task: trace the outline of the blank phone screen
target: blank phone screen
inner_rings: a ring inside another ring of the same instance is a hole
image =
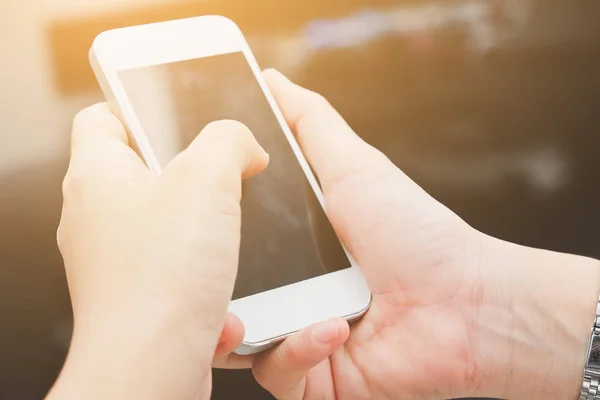
[[[118,75],[147,138],[163,168],[179,153],[187,147],[207,124],[216,120],[231,119],[240,121],[250,128],[258,141],[270,155],[270,164],[264,172],[243,182],[242,217],[242,234],[239,271],[234,293],[234,300],[292,284],[348,268],[351,264],[308,181],[287,139],[242,52],[240,52],[122,71]]]

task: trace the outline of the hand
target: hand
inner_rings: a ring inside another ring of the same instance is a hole
[[[72,344],[66,366],[49,398],[110,399],[209,399],[211,387],[211,363],[232,294],[238,263],[241,219],[240,215],[241,179],[261,171],[268,164],[268,157],[242,124],[224,121],[209,125],[188,148],[171,162],[159,177],[151,173],[130,147],[124,127],[105,105],[98,105],[81,112],[74,123],[71,162],[64,183],[64,209],[58,233],[58,243],[64,259],[74,312],[74,330]]]
[[[330,218],[341,239],[360,265],[373,294],[373,304],[366,316],[353,328],[348,338],[348,324],[337,320],[309,328],[297,334],[269,353],[250,359],[225,355],[243,337],[243,327],[239,321],[225,328],[215,365],[227,368],[251,366],[257,381],[280,400],[321,399],[398,399],[439,400],[464,397],[489,397],[519,399],[574,399],[581,385],[585,352],[600,288],[599,271],[596,261],[520,247],[487,237],[471,228],[451,211],[432,198],[397,168],[381,153],[363,142],[323,98],[293,84],[277,72],[268,71],[265,78],[322,184]]]

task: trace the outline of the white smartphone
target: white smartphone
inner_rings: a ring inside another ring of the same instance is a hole
[[[261,71],[239,28],[229,19],[219,16],[198,17],[107,31],[96,38],[90,53],[91,63],[105,96],[128,128],[132,144],[151,170],[159,174],[172,158],[188,146],[209,122],[224,119],[238,120],[248,126],[271,157],[270,165],[265,171],[243,183],[242,217],[242,237],[239,271],[230,310],[244,322],[246,332],[243,344],[235,353],[246,355],[266,350],[304,327],[336,317],[352,320],[360,318],[370,306],[371,294],[360,271],[337,237],[326,216],[324,198],[318,183],[274,99],[263,80]]]

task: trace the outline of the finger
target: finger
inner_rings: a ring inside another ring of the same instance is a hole
[[[196,275],[190,282],[190,289],[200,291],[206,302],[197,303],[207,330],[207,338],[216,346],[225,321],[234,286],[239,259],[241,228],[241,212],[240,207],[242,178],[256,173],[265,168],[269,158],[248,129],[242,123],[231,121],[220,121],[208,125],[198,136],[187,149],[174,158],[161,174],[158,193],[167,198],[168,208],[163,212],[168,220],[173,222],[178,241],[195,250],[203,260],[195,260],[190,267]]]
[[[390,262],[387,270],[382,270],[381,254],[398,254],[394,243],[384,252],[381,247],[389,245],[384,241],[378,240],[379,236],[373,234],[374,230],[386,237],[398,236],[408,232],[431,232],[427,221],[435,221],[441,211],[447,213],[445,209],[399,169],[382,153],[360,139],[342,118],[324,98],[291,82],[280,73],[270,70],[264,73],[267,82],[288,123],[294,131],[303,150],[321,182],[328,207],[328,216],[340,238],[358,262],[372,292],[377,294],[390,292],[392,286],[401,279],[405,282],[407,274],[400,276],[395,263]],[[414,227],[408,224],[417,221]]]
[[[238,317],[232,314],[228,314],[226,318],[224,326],[215,354],[215,360],[222,359],[234,351],[243,341],[245,330],[243,323]]]
[[[81,145],[91,144],[95,145],[108,142],[116,142],[129,146],[128,137],[125,128],[118,118],[112,113],[106,103],[100,103],[80,111],[74,119],[71,144],[74,150]]]
[[[279,399],[301,400],[304,396],[306,385],[306,376],[309,371],[327,359],[331,354],[348,340],[350,328],[347,322],[342,319],[334,319],[306,329],[291,337],[269,353],[260,356],[254,361],[253,372],[258,383]]]
[[[266,70],[264,75],[268,85],[282,111],[283,115],[295,134],[299,143],[325,189],[330,184],[338,181],[358,170],[380,165],[391,167],[391,163],[378,151],[366,143],[356,135],[346,122],[322,96],[299,86],[293,83],[282,74],[274,70]]]
[[[244,369],[251,368],[252,364],[252,357],[241,356],[232,353],[242,344],[245,332],[244,326],[241,320],[236,316],[228,313],[224,326],[215,354],[212,367],[222,369]]]
[[[189,183],[189,188],[196,188],[202,192],[206,192],[205,188],[208,186],[219,194],[228,193],[238,193],[241,189],[241,178],[246,178],[261,172],[268,164],[269,158],[267,154],[258,143],[248,128],[239,122],[226,120],[211,123],[202,131],[187,149],[176,157],[165,169],[165,173],[178,175],[182,179]]]
[[[133,150],[129,147],[126,129],[120,121],[109,109],[107,104],[102,103],[87,108],[78,113],[74,120],[73,125],[71,143],[71,158],[66,182],[77,181],[93,181],[92,176],[113,180],[120,176],[125,176],[147,170],[143,162]]]

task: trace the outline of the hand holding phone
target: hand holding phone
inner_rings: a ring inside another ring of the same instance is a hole
[[[292,126],[323,186],[324,197],[313,187],[314,179],[298,154],[294,153],[319,203],[327,199],[328,213],[339,235],[358,260],[373,295],[372,308],[354,328],[348,342],[331,354],[334,347],[320,348],[317,328],[303,328],[275,350],[248,358],[231,356],[229,360],[249,360],[260,383],[278,398],[310,400],[314,398],[405,398],[442,400],[456,397],[567,398],[581,386],[581,365],[598,291],[598,263],[592,260],[520,247],[481,235],[422,190],[379,152],[360,140],[323,98],[293,84],[278,74],[270,73],[267,79],[283,112],[272,109],[285,134],[281,116]],[[173,188],[197,194],[221,211],[222,204],[212,193],[224,183],[221,179],[193,180],[193,185],[150,185],[157,190],[149,192],[133,178],[138,175],[165,181],[198,177],[185,167],[171,174],[159,160],[182,147],[171,130],[179,120],[157,113],[148,128],[161,123],[168,128],[160,155],[149,153],[140,130],[131,129],[136,122],[118,99],[126,97],[108,62],[108,83],[103,82],[108,97],[119,91],[113,103],[130,128],[132,140],[153,170],[164,177],[154,178],[127,147],[122,130],[117,141],[95,140],[77,144],[71,164],[87,184],[66,185],[65,210],[71,209],[71,227],[87,213],[92,219],[81,226],[70,255],[93,254],[97,256],[69,263],[82,269],[70,277],[75,283],[91,272],[97,273],[71,293],[89,300],[74,302],[79,321],[66,370],[73,379],[61,387],[94,389],[85,393],[100,398],[124,398],[179,397],[176,388],[203,388],[193,394],[208,397],[208,351],[198,349],[215,342],[230,292],[220,291],[220,310],[213,303],[202,311],[202,303],[215,287],[184,280],[169,265],[180,267],[222,248],[209,246],[194,257],[186,257],[194,240],[211,241],[223,225],[217,222],[211,235],[206,235],[207,220],[181,218],[181,200],[197,211],[200,203],[192,196],[171,195]],[[203,166],[201,176],[211,176],[211,165],[205,161],[232,160],[216,151],[197,153],[187,150],[175,158],[188,160],[174,164]],[[159,96],[136,96],[146,110],[169,109],[169,85],[149,85]],[[167,283],[174,276],[189,289],[185,293],[171,292],[172,296],[147,297],[170,286],[153,278],[158,270]],[[181,309],[200,305],[202,319],[175,318],[187,324],[163,324],[169,318],[181,316]],[[171,241],[176,251],[156,252],[139,244],[158,243]],[[140,207],[151,198],[179,205],[168,209]],[[114,209],[129,224],[98,217],[104,209]],[[127,309],[111,303],[115,288],[127,299]],[[146,224],[154,227],[139,234],[155,240],[141,241],[133,232]],[[137,377],[129,395],[118,389]],[[131,51],[131,44],[149,46],[141,38],[123,44]],[[165,311],[164,307],[181,298],[189,300]],[[96,385],[99,376],[109,378],[112,385]],[[246,343],[241,352],[265,349]],[[102,252],[102,241],[120,252]],[[177,222],[180,229],[164,229],[166,222]],[[91,246],[80,240],[95,232]],[[133,293],[132,298],[122,276],[125,271]],[[81,339],[82,332],[90,334],[96,344]],[[117,361],[131,360],[137,354],[137,366]],[[206,328],[209,339],[194,336]],[[182,366],[186,375],[168,373]],[[208,269],[207,273],[221,276],[221,269]],[[176,350],[183,359],[171,356],[166,350]],[[232,216],[230,212],[217,212],[218,218]],[[539,332],[548,333],[548,341],[540,340]],[[158,378],[141,385],[142,377]],[[159,321],[160,330],[146,329]],[[192,354],[203,355],[203,359],[190,360]],[[115,374],[116,365],[128,375]],[[178,33],[201,33],[189,28]],[[126,176],[111,175],[115,168]],[[95,52],[103,58],[111,51]],[[213,264],[235,266],[232,261]],[[281,339],[270,338],[267,347]],[[212,264],[200,261],[200,269]],[[557,327],[549,332],[538,327]],[[250,313],[243,323],[253,322]],[[293,137],[287,141],[294,151]],[[540,370],[539,365],[556,366]],[[231,248],[223,254],[235,254]],[[207,313],[212,324],[206,325]]]
[[[74,315],[74,329],[67,362],[49,399],[133,399],[208,398],[210,391],[210,365],[230,300],[237,271],[241,217],[239,205],[242,178],[264,170],[269,159],[245,126],[234,122],[222,122],[209,125],[188,148],[174,159],[160,176],[153,174],[129,146],[125,128],[104,104],[87,109],[78,115],[74,124],[70,165],[63,186],[64,205],[57,239],[64,261]]]
[[[469,226],[456,215],[426,193],[381,153],[360,139],[337,112],[319,95],[293,84],[279,73],[267,71],[266,81],[303,148],[322,185],[330,217],[340,236],[356,257],[373,294],[373,302],[369,311],[353,328],[349,339],[339,348],[321,343],[314,329],[306,329],[290,337],[280,346],[251,360],[254,377],[278,399],[294,400],[339,399],[388,399],[443,400],[453,398],[500,398],[521,399],[574,398],[579,393],[600,284],[600,264],[595,260],[523,247],[484,235]],[[241,364],[239,358],[233,356],[218,366]],[[558,329],[543,329],[548,324]]]
[[[340,242],[325,213],[325,204],[320,187],[277,105],[265,84],[258,66],[239,28],[227,18],[213,16],[201,17],[128,28],[107,32],[97,38],[91,50],[92,65],[107,97],[128,127],[132,142],[151,170],[160,175],[165,166],[194,139],[203,127],[215,120],[228,119],[240,121],[250,128],[259,142],[270,155],[270,166],[261,174],[243,183],[242,212],[242,235],[239,272],[230,309],[245,325],[243,345],[235,351],[239,354],[250,354],[266,350],[300,329],[331,318],[357,319],[369,308],[371,296],[360,270]]]

